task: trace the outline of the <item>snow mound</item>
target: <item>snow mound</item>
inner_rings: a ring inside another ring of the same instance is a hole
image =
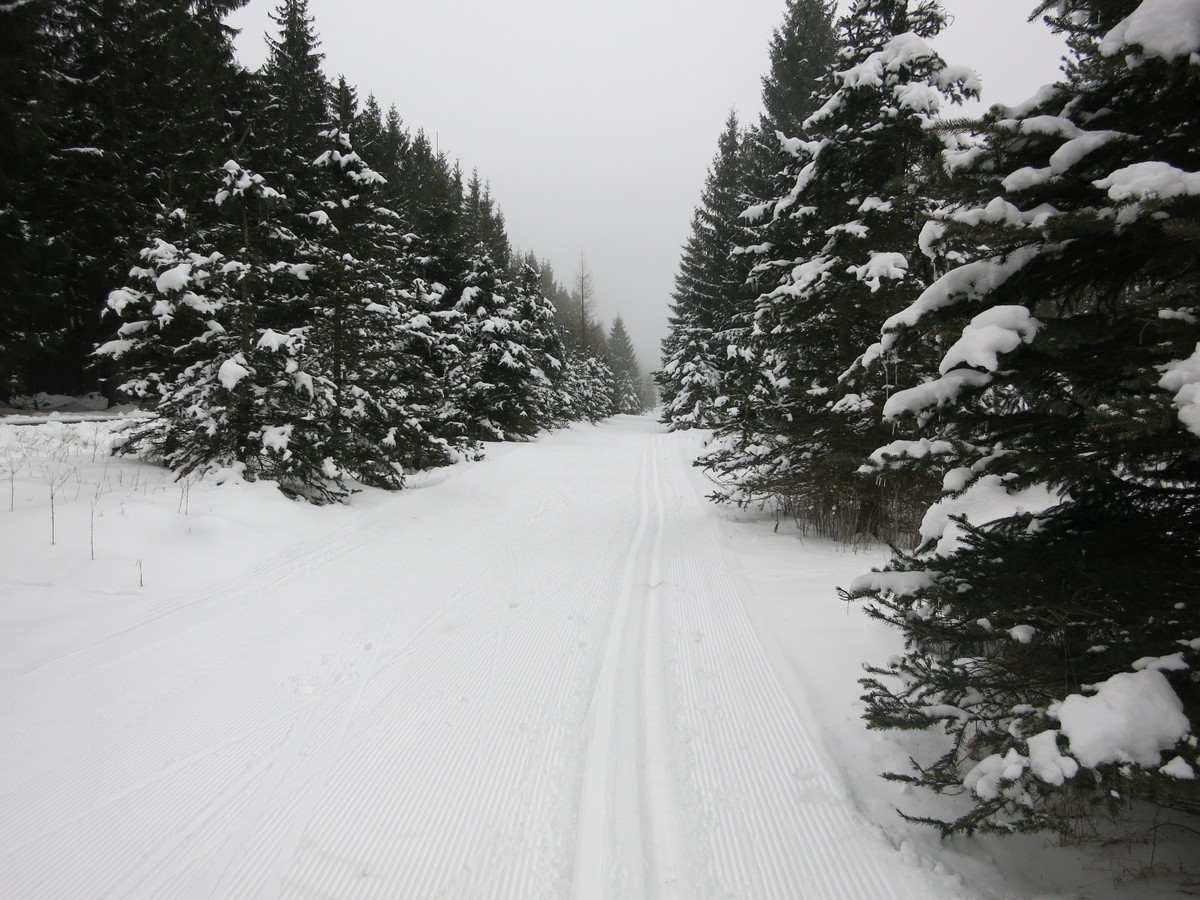
[[[1068,738],[1072,755],[1085,767],[1093,768],[1106,763],[1132,763],[1146,768],[1160,766],[1162,753],[1174,747],[1190,731],[1190,723],[1182,711],[1182,703],[1162,673],[1148,668],[1138,672],[1116,674],[1100,685],[1095,696],[1071,695],[1049,711],[1059,719],[1062,733]]]

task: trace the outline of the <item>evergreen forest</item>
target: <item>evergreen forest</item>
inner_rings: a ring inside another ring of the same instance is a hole
[[[1200,392],[1200,50],[1194,6],[1163,0],[1054,0],[1028,10],[1067,41],[1061,78],[1022,104],[967,118],[955,108],[981,89],[977,73],[942,59],[933,47],[948,18],[937,0],[854,0],[841,8],[826,0],[791,0],[771,44],[760,119],[744,124],[732,113],[722,131],[681,260],[658,380],[667,427],[712,429],[714,438],[698,462],[713,478],[715,502],[770,508],[814,534],[851,544],[883,540],[894,548],[890,564],[846,587],[842,597],[903,632],[905,652],[870,664],[863,682],[868,727],[925,733],[909,769],[885,777],[943,794],[940,815],[917,803],[900,812],[949,834],[1049,829],[1083,835],[1098,815],[1124,816],[1135,801],[1198,814],[1197,746],[1188,724],[1200,720]],[[1088,731],[1097,721],[1131,734],[1126,744]]]
[[[891,546],[890,563],[844,587],[840,597],[903,634],[904,652],[866,665],[862,698],[868,727],[913,733],[911,766],[884,776],[921,792],[900,814],[949,834],[1049,830],[1079,835],[1100,815],[1121,819],[1135,804],[1200,815],[1200,596],[1200,29],[1194,0],[1028,0],[1030,16],[1064,37],[1061,77],[1025,102],[966,117],[957,107],[981,93],[980,75],[934,49],[949,17],[939,0],[786,0],[754,122],[728,114],[682,250],[656,384],[664,427],[712,431],[698,465],[711,478],[714,503],[771,510],[823,539]],[[248,0],[0,0],[0,403],[18,405],[39,394],[96,394],[146,411],[120,449],[162,463],[179,476],[232,471],[313,503],[341,502],[361,485],[399,490],[410,473],[480,456],[488,442],[529,440],[544,430],[645,410],[653,404],[624,321],[600,322],[586,259],[564,282],[535,252],[514,247],[490,187],[378,99],[327,73],[309,0],[278,0],[266,63],[254,72],[237,63],[227,16]]]
[[[646,390],[621,320],[607,328],[593,316],[591,276],[582,260],[575,290],[561,285],[549,264],[509,243],[503,215],[479,173],[468,174],[396,111],[324,71],[318,29],[306,0],[279,0],[266,63],[256,72],[238,65],[226,17],[247,0],[20,0],[0,5],[0,403],[25,405],[38,394],[86,395],[137,404],[156,415],[131,435],[124,449],[161,461],[179,475],[235,468],[248,478],[275,480],[286,493],[320,503],[344,498],[356,483],[399,488],[407,473],[479,455],[484,441],[522,441],[545,429],[644,409]]]

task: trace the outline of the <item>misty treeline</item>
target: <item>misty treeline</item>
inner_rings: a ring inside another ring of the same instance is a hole
[[[478,174],[467,175],[421,131],[410,131],[396,110],[325,74],[317,30],[305,0],[278,2],[267,62],[255,73],[237,64],[226,16],[247,0],[17,0],[0,7],[0,401],[41,393],[77,395],[99,390],[112,399],[132,400],[159,415],[133,434],[127,449],[151,454],[182,474],[232,466],[279,483],[287,492],[319,501],[345,496],[350,480],[398,488],[406,472],[477,454],[482,441],[519,440],[565,423],[643,410],[644,381],[622,321],[606,329],[593,313],[591,277],[583,260],[572,284],[564,287],[548,264],[511,247],[502,214]]]
[[[1129,816],[1136,800],[1200,814],[1195,723],[1200,715],[1200,502],[1200,59],[1194,5],[1155,0],[1055,0],[1029,9],[1069,46],[1060,80],[1018,107],[995,107],[977,119],[954,118],[953,106],[979,90],[973,71],[947,65],[931,47],[947,18],[935,0],[854,0],[841,20],[825,0],[791,0],[772,40],[762,119],[745,129],[729,117],[681,261],[659,384],[669,427],[713,429],[715,437],[702,459],[721,502],[772,506],[817,534],[844,541],[883,539],[895,548],[890,564],[842,592],[905,634],[905,652],[869,668],[864,697],[869,727],[931,732],[907,771],[887,775],[943,794],[938,803],[913,797],[905,814],[950,833],[1050,828],[1085,835],[1106,815]]]

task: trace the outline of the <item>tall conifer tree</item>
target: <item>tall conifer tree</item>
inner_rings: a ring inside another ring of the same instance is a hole
[[[630,337],[621,316],[617,314],[610,328],[606,343],[606,358],[613,372],[617,386],[613,407],[618,414],[640,414],[643,410],[642,400],[640,395],[641,367]]]
[[[926,381],[891,397],[882,409],[886,420],[916,425],[915,440],[882,447],[875,465],[935,468],[944,474],[944,497],[925,515],[922,546],[854,586],[873,614],[904,630],[907,650],[867,681],[870,725],[944,732],[943,756],[917,759],[913,772],[893,776],[966,798],[939,826],[945,831],[1071,828],[1073,812],[1120,798],[1142,798],[1193,811],[1200,807],[1195,739],[1186,735],[1200,715],[1200,697],[1194,677],[1200,619],[1191,597],[1200,574],[1200,340],[1196,238],[1200,230],[1200,130],[1193,112],[1200,100],[1200,39],[1188,39],[1182,21],[1164,29],[1164,4],[1070,0],[1043,6],[1076,53],[1065,79],[1018,108],[995,108],[978,126],[987,142],[946,159],[954,187],[925,243],[959,264],[888,322],[873,357],[893,354],[901,361],[934,343],[941,359]],[[1098,741],[1087,722],[1102,715],[1107,738]]]
[[[675,282],[669,333],[663,344],[663,368],[656,376],[663,402],[663,419],[672,430],[694,427],[712,428],[721,421],[731,388],[725,376],[737,362],[728,355],[729,333],[752,297],[746,282],[750,274],[749,255],[734,252],[747,238],[747,228],[740,218],[746,206],[746,166],[736,114],[731,111],[718,144],[718,151],[707,177],[700,204],[696,209]]]
[[[838,68],[824,80],[820,108],[804,122],[813,139],[791,141],[790,189],[773,203],[756,277],[767,289],[758,299],[753,324],[736,347],[752,356],[759,373],[738,418],[722,426],[723,445],[709,457],[709,465],[731,479],[725,495],[740,502],[772,497],[825,533],[845,539],[864,533],[892,537],[888,498],[879,480],[858,478],[855,470],[886,434],[873,411],[887,385],[849,382],[843,377],[886,317],[910,302],[930,279],[918,250],[919,235],[929,208],[916,181],[945,144],[929,127],[939,110],[975,87],[973,73],[947,67],[928,44],[944,26],[944,13],[934,0],[856,0],[837,28],[843,42]]]

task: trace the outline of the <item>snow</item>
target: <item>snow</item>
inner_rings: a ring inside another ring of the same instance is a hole
[[[1040,513],[1060,503],[1059,496],[1043,486],[1033,486],[1010,492],[1006,487],[1004,476],[994,473],[981,476],[962,493],[944,497],[929,508],[923,518],[919,531],[923,545],[931,544],[931,552],[942,554],[951,552],[962,544],[962,527],[951,517],[965,517],[973,525],[981,525],[1020,513]]]
[[[946,841],[894,814],[914,801],[877,773],[903,769],[913,750],[908,733],[868,732],[861,719],[860,664],[899,652],[901,636],[838,601],[833,590],[886,561],[886,548],[851,549],[810,539],[768,514],[718,508],[704,499],[712,487],[691,464],[709,435],[700,431],[666,434],[649,418],[619,418],[489,450],[489,460],[408,476],[409,489],[394,495],[366,488],[344,506],[316,508],[287,500],[269,483],[246,483],[238,470],[178,481],[149,463],[107,455],[131,420],[0,427],[0,726],[0,861],[5,895],[30,900],[109,896],[131,898],[274,897],[690,900],[830,898],[872,900],[994,900],[1040,896],[1162,898],[1175,895],[1175,881],[1145,880],[1095,893],[1094,859],[1040,839]],[[1026,767],[1045,778],[1054,762],[1049,738],[1032,738]],[[53,545],[46,474],[60,480]],[[874,574],[901,591],[927,577]],[[1187,778],[1186,764],[1171,761],[1171,774]]]
[[[1200,63],[1200,0],[1143,0],[1136,10],[1105,35],[1100,44],[1100,53],[1111,57],[1133,48],[1139,48],[1145,55],[1171,61],[1188,56],[1194,64]]]
[[[1029,759],[1030,768],[1039,779],[1049,784],[1060,785],[1077,774],[1079,769],[1078,763],[1071,757],[1062,754],[1058,747],[1059,732],[1055,730],[1046,730],[1028,739]]]
[[[269,328],[262,331],[256,346],[260,349],[266,349],[274,352],[292,347],[295,342],[296,336],[293,332],[278,332]]]
[[[251,374],[250,370],[245,366],[244,361],[240,356],[228,359],[221,364],[218,373],[218,379],[226,390],[234,390],[240,381]]]
[[[160,293],[167,293],[181,290],[190,284],[192,265],[185,263],[181,263],[160,274],[156,281],[156,290]]]
[[[953,452],[954,448],[950,442],[938,439],[921,438],[917,440],[900,439],[875,450],[869,457],[869,463],[862,466],[858,471],[865,474],[883,468],[889,460],[901,458],[921,459],[931,456],[945,455]]]
[[[119,288],[110,292],[107,303],[110,308],[119,315],[120,315],[128,304],[138,302],[142,295],[138,292],[123,288]]]
[[[842,85],[820,109],[811,115],[804,123],[804,128],[811,128],[835,113],[845,102],[847,93],[858,89],[882,87],[890,77],[903,70],[935,56],[935,52],[928,42],[912,31],[894,36],[882,49],[871,54],[860,63],[835,74]],[[911,109],[924,116],[932,117],[939,111],[943,90],[947,89],[957,80],[952,76],[959,75],[968,78],[970,85],[978,85],[978,78],[968,69],[961,67],[942,72],[937,86],[917,81],[899,83],[892,86],[892,94],[901,108]]]
[[[1159,766],[1162,752],[1172,749],[1188,733],[1190,725],[1182,710],[1182,704],[1165,677],[1158,671],[1145,670],[1132,673],[1118,673],[1099,685],[1094,696],[1073,694],[1051,709],[1069,743],[1069,752],[1083,767],[1094,768],[1105,763],[1134,763],[1147,768]]]
[[[1026,308],[1018,305],[1004,305],[991,308],[975,316],[963,330],[960,338],[947,351],[939,366],[941,377],[896,393],[885,402],[883,413],[885,420],[891,420],[905,414],[921,413],[931,407],[940,407],[955,401],[964,389],[978,389],[990,383],[992,374],[999,369],[999,357],[1033,341],[1040,324]],[[869,351],[877,355],[890,345],[886,332],[878,350]],[[889,319],[889,323],[906,321],[904,312]]]
[[[1029,764],[1029,759],[1019,753],[1014,749],[1010,749],[1004,757],[994,754],[983,759],[970,770],[964,778],[964,786],[984,800],[994,800],[1002,795],[1001,781],[1013,781],[1018,780]]]
[[[1040,325],[1025,307],[1017,305],[1002,305],[993,307],[974,317],[964,329],[960,338],[947,352],[940,364],[939,371],[944,374],[961,365],[966,365],[994,372],[999,368],[999,355],[1012,352],[1023,343],[1031,343]]]
[[[946,234],[947,227],[944,223],[928,219],[922,227],[918,239],[918,246],[923,255],[930,259],[937,259],[936,243]]]
[[[858,280],[868,285],[873,293],[879,290],[883,279],[901,280],[907,276],[908,264],[906,257],[902,253],[892,252],[871,252],[869,261],[865,265],[848,267],[847,271],[851,274],[855,275]]]
[[[939,378],[894,394],[884,403],[883,418],[889,421],[907,413],[920,413],[931,407],[940,407],[954,402],[964,389],[982,387],[990,383],[992,377],[988,374],[971,369],[955,369]]]
[[[887,213],[893,211],[893,204],[891,200],[885,201],[878,197],[874,196],[869,196],[859,205],[858,212],[862,214],[867,214],[873,212],[882,212]]]
[[[1196,774],[1192,766],[1180,757],[1176,756],[1168,763],[1160,768],[1159,771],[1171,777],[1182,780],[1195,780]]]
[[[996,258],[974,261],[958,267],[946,273],[926,289],[909,307],[886,320],[882,329],[885,333],[898,327],[915,325],[924,314],[943,308],[965,299],[977,299],[992,292],[1027,265],[1043,251],[1035,247],[1022,247],[1003,258]]]
[[[1023,644],[1030,644],[1036,634],[1036,630],[1033,626],[1027,625],[1019,625],[1009,629],[1010,636],[1016,641]]]
[[[851,582],[850,591],[855,592],[868,590],[889,593],[898,597],[911,596],[935,586],[936,580],[933,573],[922,571],[909,571],[905,572],[874,572],[860,576]]]
[[[1192,434],[1200,436],[1200,342],[1192,355],[1186,359],[1174,361],[1158,368],[1162,374],[1157,386],[1173,393],[1173,402],[1177,409],[1179,419]]]
[[[1190,668],[1189,664],[1184,660],[1182,652],[1157,657],[1144,657],[1134,662],[1131,667],[1136,671],[1148,670],[1161,671],[1183,671]]]
[[[1181,196],[1200,196],[1200,173],[1186,172],[1165,162],[1148,161],[1131,165],[1115,171],[1105,178],[1094,182],[1096,187],[1106,191],[1111,199],[1118,202],[1129,200],[1169,199]]]
[[[287,454],[293,430],[293,425],[289,424],[281,426],[268,426],[263,429],[261,437],[261,443],[264,449],[273,451],[283,454]]]
[[[1056,174],[1061,174],[1067,172],[1089,154],[1113,141],[1123,137],[1122,133],[1109,131],[1092,131],[1080,134],[1072,138],[1058,148],[1050,157],[1051,170]]]

